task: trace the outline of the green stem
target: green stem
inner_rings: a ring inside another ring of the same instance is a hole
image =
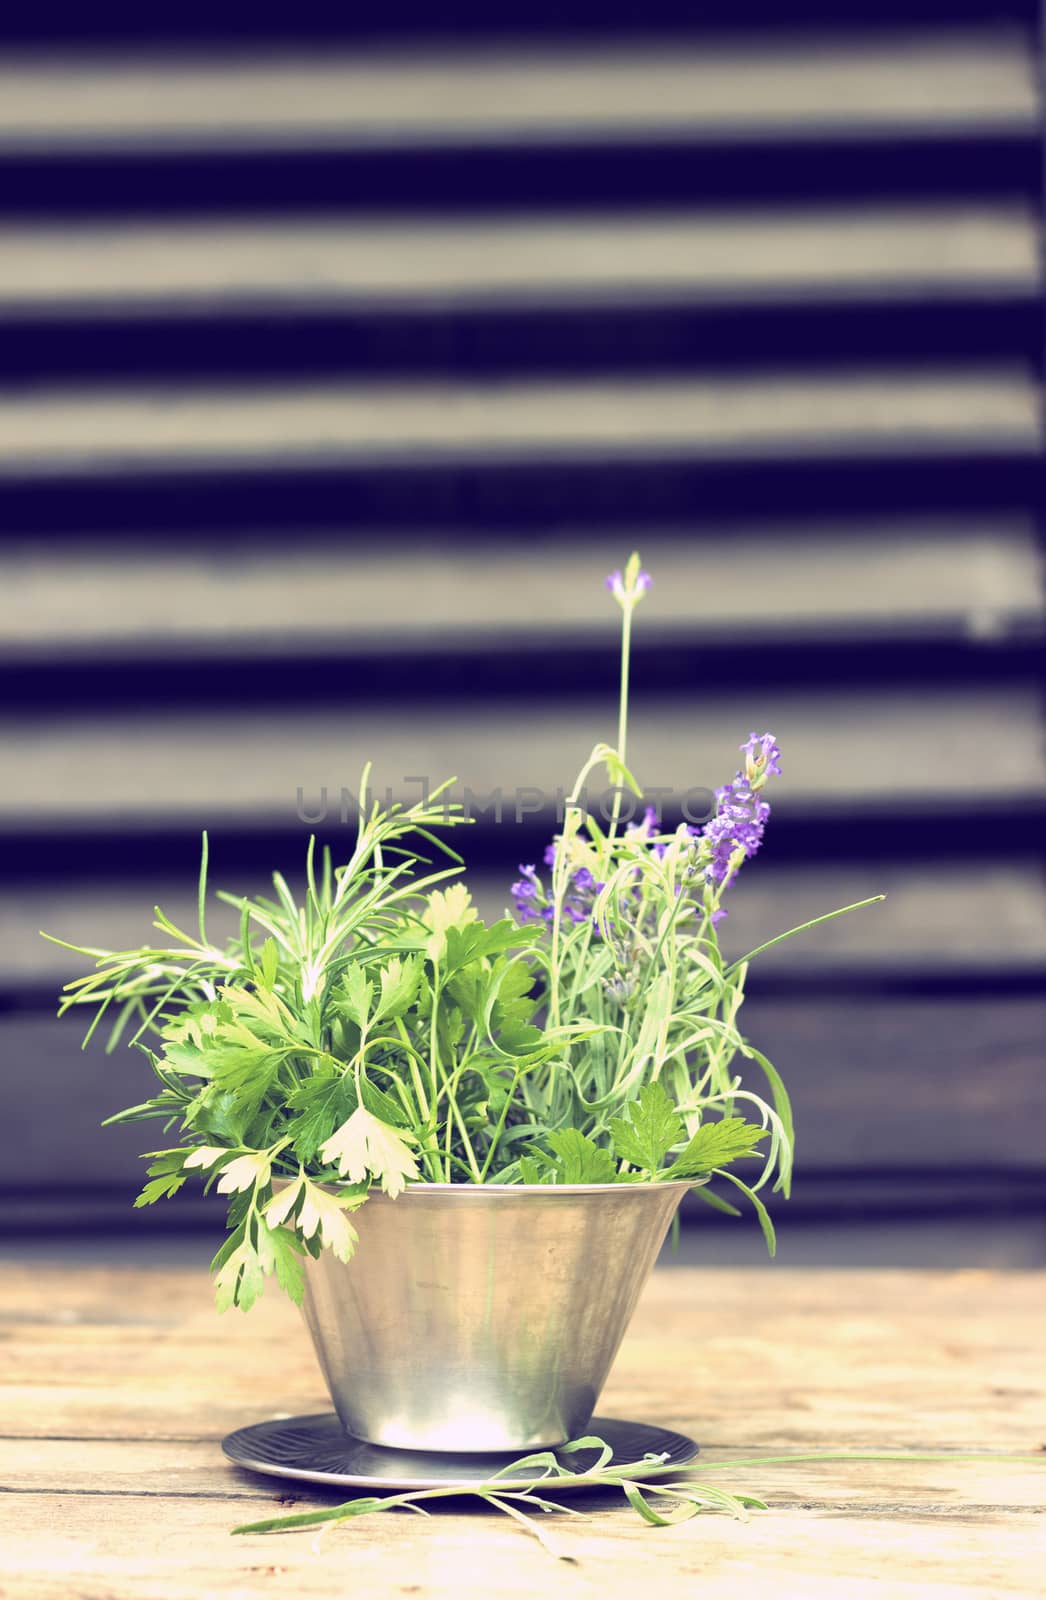
[[[412,1081],[422,1119],[427,1127],[430,1119],[430,1107],[424,1088],[414,1050],[412,1046],[402,1017],[396,1017],[395,1022],[396,1030],[405,1049]]]
[[[885,900],[886,895],[880,894],[833,911],[796,926],[756,947],[731,963],[724,973],[724,977],[729,977],[739,968],[757,955],[790,937],[813,927],[854,911]]]
[[[522,1065],[518,1065],[511,1084],[507,1092],[505,1102],[493,1134],[478,1182],[485,1182],[507,1121],[509,1110],[519,1084],[523,1071]]]
[[[453,1072],[447,1076],[434,1104],[434,1111],[445,1095],[449,1109],[449,1116],[445,1126],[445,1145],[448,1161],[450,1157],[451,1137],[451,1118],[456,1123],[465,1147],[469,1169],[475,1182],[482,1183],[482,1177],[477,1158],[456,1098],[457,1087],[468,1065],[469,1056],[465,1055],[455,1065]]]
[[[439,1096],[438,1077],[438,1010],[440,990],[438,964],[433,956],[433,974],[431,990],[431,1007],[429,1037],[429,1069],[431,1097],[433,1112]],[[442,1181],[449,1181],[449,1164],[444,1173]]]
[[[630,602],[623,608],[618,728],[616,748],[624,765],[626,758],[630,666],[631,632],[633,607]]]
[[[622,608],[622,627],[617,742],[616,748],[621,764],[626,765],[632,619],[633,601],[627,601]],[[615,836],[620,816],[621,800],[621,787],[620,782],[615,785],[614,803],[607,838],[608,844]]]
[[[455,1096],[449,1096],[452,1118],[457,1125],[463,1142],[471,1174],[474,1182],[478,1184],[483,1181],[482,1176],[475,1153]],[[448,1137],[448,1182],[449,1180],[449,1145],[450,1121],[447,1125]]]

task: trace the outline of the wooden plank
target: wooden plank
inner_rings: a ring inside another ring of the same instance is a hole
[[[881,999],[871,1000],[814,998],[806,1001],[760,998],[757,976],[741,1019],[745,1034],[772,1059],[789,1087],[797,1129],[797,1190],[806,1193],[804,1179],[823,1169],[905,1169],[926,1173],[1038,1168],[1046,1179],[1046,1165],[1016,1130],[1046,1119],[1046,1074],[1043,1070],[1042,1038],[1046,1036],[1046,999]]]
[[[5,772],[0,821],[125,823],[173,819],[216,828],[236,821],[323,821],[325,789],[330,823],[336,826],[343,788],[355,795],[365,762],[373,762],[373,793],[414,802],[420,790],[413,778],[456,779],[458,801],[503,790],[502,820],[513,821],[554,809],[557,786],[567,791],[596,739],[614,737],[611,706],[565,695],[553,706],[470,703],[465,707],[403,707],[395,716],[366,706],[361,684],[347,686],[345,714],[279,705],[266,714],[210,708],[151,717],[120,713],[44,721],[0,720],[0,761]],[[810,805],[896,800],[936,805],[977,802],[990,789],[1018,802],[1041,796],[1046,788],[1046,755],[1041,746],[1039,696],[1032,684],[951,693],[851,690],[783,691],[769,685],[744,692],[722,690],[705,706],[666,691],[654,706],[635,709],[628,753],[631,767],[648,794],[657,786],[677,794],[712,790],[735,772],[738,743],[752,728],[771,728],[780,740],[787,765],[772,797],[782,812]],[[518,848],[506,833],[506,858],[514,861]],[[593,805],[605,786],[601,779],[590,790]]]
[[[1029,54],[1021,37],[998,31],[986,50],[983,39],[934,30],[847,47],[825,40],[814,53],[782,42],[771,48],[705,47],[681,41],[671,50],[639,45],[625,53],[611,47],[472,51],[467,58],[442,52],[265,57],[211,53],[206,62],[164,57],[10,60],[0,68],[0,150],[73,150],[117,146],[239,148],[347,147],[413,143],[457,145],[541,139],[640,140],[737,130],[821,134],[826,128],[885,132],[916,127],[1030,128],[1037,120],[1036,87]]]
[[[398,542],[394,553],[365,536],[275,549],[248,538],[207,551],[92,544],[88,552],[12,541],[0,548],[0,645],[6,653],[102,650],[143,656],[201,648],[269,654],[362,646],[378,655],[423,648],[453,650],[465,642],[497,637],[507,648],[527,635],[601,643],[617,634],[619,621],[601,586],[606,557],[571,540],[528,551],[486,547],[481,561],[421,540]],[[614,536],[621,551],[638,544],[657,587],[641,618],[644,638],[684,631],[696,643],[742,627],[783,637],[948,624],[976,638],[1039,621],[1046,615],[1040,551],[1028,519],[1003,516],[990,523],[885,522],[812,535],[804,528],[741,529],[730,536],[702,529],[652,537],[643,529]]]
[[[682,1267],[657,1272],[648,1286],[601,1403],[606,1415],[639,1415],[663,1425],[693,1428],[706,1447],[783,1453],[807,1448],[840,1449],[1037,1450],[1042,1421],[1043,1373],[1038,1353],[1042,1273],[804,1271]],[[226,1430],[261,1417],[329,1409],[308,1338],[293,1306],[271,1288],[248,1317],[215,1318],[206,1271],[2,1264],[3,1434],[11,1438],[219,1440]],[[752,1314],[766,1300],[768,1321]]]
[[[555,1562],[505,1519],[439,1510],[431,1522],[407,1516],[367,1520],[323,1536],[231,1539],[227,1529],[257,1509],[242,1501],[144,1500],[103,1495],[97,1497],[19,1496],[6,1509],[11,1524],[4,1546],[16,1574],[6,1591],[11,1600],[68,1600],[72,1580],[79,1594],[111,1600],[173,1600],[227,1595],[234,1600],[292,1585],[294,1594],[323,1600],[344,1592],[347,1570],[359,1589],[379,1593],[391,1586],[426,1600],[453,1594],[467,1600],[530,1600],[554,1583],[557,1593],[578,1600],[623,1600],[646,1587],[692,1582],[710,1600],[735,1600],[742,1583],[769,1590],[782,1600],[836,1600],[841,1574],[862,1570],[875,1550],[869,1578],[846,1579],[853,1596],[887,1591],[893,1600],[1029,1600],[1039,1578],[1041,1517],[1033,1512],[967,1511],[943,1518],[933,1505],[904,1519],[891,1504],[874,1522],[830,1507],[763,1515],[743,1526],[705,1517],[674,1530],[637,1527],[633,1513],[614,1510],[584,1524],[558,1517],[541,1531],[574,1565]],[[295,1509],[312,1508],[311,1501],[293,1502]]]
[[[927,448],[963,448],[983,453],[1012,448],[1037,449],[1041,435],[1037,391],[1030,375],[983,370],[945,375],[902,372],[891,378],[873,377],[707,379],[700,382],[660,379],[616,383],[404,384],[375,383],[290,386],[273,394],[250,389],[84,390],[30,393],[0,402],[0,472],[131,471],[165,466],[187,472],[207,462],[275,466],[364,462],[524,459],[552,455],[687,455],[732,452],[755,446],[775,452],[827,454],[858,441],[869,454],[886,441],[906,452]]]
[[[629,1513],[600,1501],[589,1522],[548,1519],[543,1530],[578,1564],[556,1567],[506,1521],[452,1507],[425,1524],[410,1518],[366,1520],[327,1536],[232,1540],[227,1532],[236,1521],[341,1498],[247,1475],[222,1463],[217,1442],[226,1427],[267,1414],[277,1396],[292,1413],[323,1405],[319,1379],[296,1313],[285,1301],[267,1297],[249,1317],[216,1325],[201,1274],[6,1266],[0,1269],[0,1318],[4,1432],[5,1593],[17,1597],[243,1595],[275,1580],[301,1594],[328,1595],[351,1560],[354,1584],[432,1595],[530,1596],[554,1575],[566,1594],[612,1596],[692,1577],[712,1596],[750,1592],[772,1581],[775,1594],[828,1600],[875,1546],[874,1584],[905,1600],[1031,1593],[1038,1568],[1042,1470],[998,1461],[736,1467],[710,1481],[768,1496],[772,1509],[741,1527],[713,1517],[673,1530],[646,1530]],[[656,1272],[647,1289],[605,1395],[606,1414],[632,1414],[694,1428],[709,1460],[832,1448],[1035,1451],[1041,1441],[1042,1371],[1037,1359],[1041,1274],[775,1272],[771,1322],[752,1320],[765,1279],[744,1271]]]
[[[73,311],[93,306],[127,316],[137,308],[298,306],[527,303],[584,298],[585,305],[631,299],[662,301],[685,294],[704,297],[833,294],[857,291],[887,300],[900,288],[944,295],[980,285],[997,294],[1034,292],[1041,279],[1037,216],[1027,207],[963,205],[906,209],[869,204],[853,210],[790,209],[786,218],[758,215],[645,216],[643,220],[596,214],[577,221],[552,220],[538,213],[448,224],[411,221],[252,223],[220,226],[202,222],[78,226],[72,251],[68,229],[47,225],[0,226],[0,312],[33,305]]]

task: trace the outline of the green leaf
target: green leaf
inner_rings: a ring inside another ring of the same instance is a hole
[[[365,1183],[333,1195],[303,1175],[300,1180],[302,1195],[297,1208],[297,1228],[311,1254],[318,1255],[320,1248],[330,1248],[339,1261],[347,1262],[353,1255],[359,1237],[345,1212],[359,1208],[366,1201],[369,1185]]]
[[[724,1214],[739,1218],[742,1212],[706,1186],[696,1186],[691,1192],[696,1197],[703,1201],[712,1208]]]
[[[506,1056],[519,1057],[527,1056],[539,1049],[545,1041],[545,1036],[541,1029],[531,1025],[510,1020],[506,1020],[496,1032],[496,1045]]]
[[[261,950],[260,961],[262,978],[266,988],[272,990],[275,984],[278,970],[278,950],[275,940],[270,936],[265,940]]]
[[[203,1092],[186,1114],[186,1123],[196,1133],[232,1147],[248,1145],[247,1132],[257,1112],[261,1097],[219,1089],[212,1086]]]
[[[296,1305],[301,1305],[304,1293],[304,1269],[301,1257],[301,1247],[293,1233],[282,1227],[271,1228],[259,1217],[257,1221],[258,1234],[257,1253],[262,1272],[269,1274],[275,1271],[278,1283]]]
[[[885,894],[879,894],[835,910],[791,928],[756,947],[732,962],[727,970],[727,976],[730,976],[756,956],[777,944],[797,934],[808,930],[823,923],[885,900]]]
[[[575,1129],[567,1128],[548,1133],[546,1140],[555,1157],[554,1169],[557,1181],[564,1184],[614,1184],[617,1178],[617,1167],[613,1156],[609,1150],[598,1147],[593,1140]]]
[[[667,1170],[670,1178],[679,1178],[705,1176],[734,1160],[753,1154],[758,1143],[767,1136],[766,1130],[739,1117],[732,1117],[702,1123],[686,1147]]]
[[[148,1182],[134,1202],[135,1209],[147,1206],[162,1198],[172,1197],[186,1182],[183,1169],[186,1156],[190,1153],[188,1149],[178,1149],[165,1152],[152,1152],[157,1158],[145,1170],[152,1181]]]
[[[405,1126],[408,1120],[400,1103],[375,1085],[364,1075],[361,1080],[361,1096],[364,1107],[379,1119],[396,1127]],[[353,1086],[352,1091],[354,1105],[358,1103]]]
[[[141,1208],[152,1204],[160,1199],[173,1197],[184,1185],[186,1179],[182,1176],[167,1175],[147,1182],[133,1203],[135,1208]]]
[[[216,1274],[216,1301],[218,1312],[224,1312],[235,1305],[244,1311],[249,1310],[261,1294],[264,1286],[264,1274],[257,1252],[245,1237],[228,1255]]]
[[[445,891],[434,891],[428,895],[424,921],[436,936],[446,933],[453,928],[458,928],[476,921],[478,914],[471,902],[471,896],[463,882],[452,883]]]
[[[325,1143],[320,1152],[324,1160],[338,1167],[339,1175],[354,1185],[365,1183],[369,1177],[377,1180],[385,1193],[394,1197],[402,1191],[408,1181],[418,1180],[419,1174],[416,1160],[404,1141],[408,1137],[373,1114],[361,1104]]]
[[[629,1118],[615,1117],[609,1123],[616,1154],[634,1166],[653,1175],[661,1169],[668,1151],[684,1137],[684,1126],[664,1088],[657,1082],[642,1086],[638,1099],[627,1107]]]
[[[258,1047],[243,1047],[236,1043],[207,1052],[214,1066],[213,1078],[216,1086],[236,1094],[254,1094],[259,1102],[268,1091],[279,1069],[282,1059],[281,1053]]]
[[[352,1077],[327,1067],[316,1071],[313,1076],[304,1080],[287,1095],[286,1103],[289,1110],[297,1113],[290,1125],[294,1153],[301,1162],[311,1162],[322,1145],[355,1107],[357,1100]]]
[[[529,1022],[539,1004],[534,995],[534,973],[524,960],[500,957],[493,966],[487,980],[487,996],[494,994],[491,1022],[495,1032],[504,1023],[510,1021]]]
[[[720,1174],[737,1186],[748,1198],[755,1209],[769,1254],[772,1258],[776,1253],[776,1235],[772,1221],[760,1197],[736,1175],[724,1170]]]
[[[100,1126],[109,1126],[162,1117],[174,1116],[184,1109],[184,1101],[176,1095],[165,1093],[117,1113],[103,1120]]]
[[[621,1487],[631,1506],[648,1525],[664,1527],[690,1520],[700,1512],[701,1506],[690,1499],[673,1506],[669,1509],[659,1509],[652,1504],[637,1484],[629,1480],[622,1480]],[[652,1493],[657,1493],[656,1486]]]
[[[346,967],[335,1001],[335,1008],[354,1022],[362,1029],[366,1027],[370,1011],[370,1004],[373,992],[372,986],[366,976],[364,968],[358,962]]]
[[[781,1161],[780,1175],[774,1187],[782,1192],[786,1198],[790,1195],[792,1163],[794,1156],[795,1137],[791,1104],[784,1084],[777,1070],[764,1054],[745,1041],[743,1052],[759,1065],[770,1086],[774,1107],[780,1118],[785,1138],[787,1157]]]
[[[373,1019],[375,1023],[402,1016],[409,1008],[415,999],[421,974],[421,961],[415,957],[409,957],[404,960],[393,956],[379,974],[380,995]]]

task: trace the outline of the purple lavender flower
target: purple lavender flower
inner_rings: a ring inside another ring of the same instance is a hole
[[[595,899],[604,886],[602,882],[597,882],[588,868],[581,867],[572,875],[564,900],[563,909],[566,916],[576,924],[593,918]]]
[[[547,902],[544,890],[533,866],[520,865],[521,879],[511,887],[517,918],[521,923],[543,920],[550,924],[554,919],[554,907]],[[571,876],[563,902],[563,915],[568,921],[579,924],[592,918],[595,899],[604,886],[603,882],[597,882],[588,868],[581,867]],[[555,867],[556,843],[549,843],[544,852],[544,863],[550,868]]]
[[[513,896],[517,918],[522,923],[539,920],[541,914],[540,909],[534,902],[541,896],[541,888],[534,865],[521,864],[519,869],[521,874],[521,879],[512,885],[511,892]]]
[[[753,732],[741,749],[745,757],[745,768],[737,772],[732,782],[716,790],[717,814],[705,825],[688,830],[700,840],[700,859],[706,881],[711,885],[721,885],[739,869],[738,852],[741,860],[751,859],[760,849],[771,807],[757,795],[770,775],[780,775],[780,750],[772,734],[757,735]],[[713,925],[727,913],[720,908],[712,914]]]
[[[742,862],[754,857],[761,846],[771,809],[760,793],[770,776],[781,774],[781,751],[772,733],[752,734],[740,749],[746,760],[731,782],[716,790],[717,812],[709,822],[686,830],[696,840],[694,858],[684,871],[684,878],[703,880],[708,892],[734,878]],[[533,866],[520,866],[521,878],[512,888],[519,922],[554,921],[554,912]],[[576,925],[594,919],[594,903],[605,884],[595,881],[589,868],[580,867],[571,875],[563,901],[563,917]],[[632,843],[644,843],[660,858],[668,846],[655,838],[659,822],[655,808],[648,805],[640,822],[628,825],[625,837]],[[555,867],[557,846],[554,841],[546,846],[542,860],[550,870]],[[709,912],[713,927],[728,914],[720,906]]]
[[[659,829],[659,819],[657,810],[652,806],[647,806],[644,811],[643,820],[639,823],[626,826],[625,837],[630,842],[641,842],[649,844],[654,855],[660,859],[664,856],[668,843],[654,841],[652,837]]]
[[[741,749],[745,757],[745,775],[753,789],[762,788],[770,775],[781,775],[780,758],[780,750],[773,735],[768,732],[759,737],[753,732]]]
[[[638,556],[633,556],[624,573],[620,569],[616,569],[605,578],[605,586],[613,595],[616,601],[622,606],[638,600],[652,585],[652,577],[648,572],[638,567]]]

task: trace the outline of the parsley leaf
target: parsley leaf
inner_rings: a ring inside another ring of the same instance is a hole
[[[261,1262],[255,1249],[241,1233],[237,1241],[237,1234],[231,1234],[228,1242],[234,1245],[229,1253],[218,1252],[222,1262],[215,1277],[216,1305],[220,1313],[235,1305],[244,1311],[248,1311],[261,1294],[264,1286],[264,1276]]]
[[[554,1169],[556,1182],[567,1184],[613,1184],[618,1176],[616,1163],[611,1152],[596,1145],[592,1139],[575,1129],[567,1128],[548,1133],[547,1142],[557,1160]]]
[[[275,1271],[278,1282],[294,1303],[300,1306],[304,1293],[304,1271],[301,1255],[302,1248],[292,1232],[282,1227],[271,1228],[259,1217],[257,1221],[258,1236],[257,1255],[262,1272],[268,1274]]]
[[[186,1180],[183,1170],[184,1161],[189,1152],[183,1148],[164,1152],[151,1152],[157,1158],[145,1169],[150,1179],[134,1202],[135,1209],[154,1204],[158,1199],[173,1197],[184,1184]]]
[[[611,1119],[610,1128],[614,1149],[617,1155],[639,1169],[653,1175],[662,1168],[668,1151],[684,1137],[684,1126],[664,1088],[657,1082],[642,1086],[638,1099],[627,1106],[628,1118],[618,1117]]]
[[[421,974],[421,964],[419,958],[411,957],[401,961],[399,957],[392,957],[380,973],[380,996],[373,1020],[377,1022],[402,1016],[414,1001],[417,991]]]
[[[766,1130],[739,1117],[731,1117],[702,1124],[688,1144],[668,1169],[668,1175],[673,1178],[705,1176],[736,1159],[753,1154],[758,1143],[766,1137]]]

